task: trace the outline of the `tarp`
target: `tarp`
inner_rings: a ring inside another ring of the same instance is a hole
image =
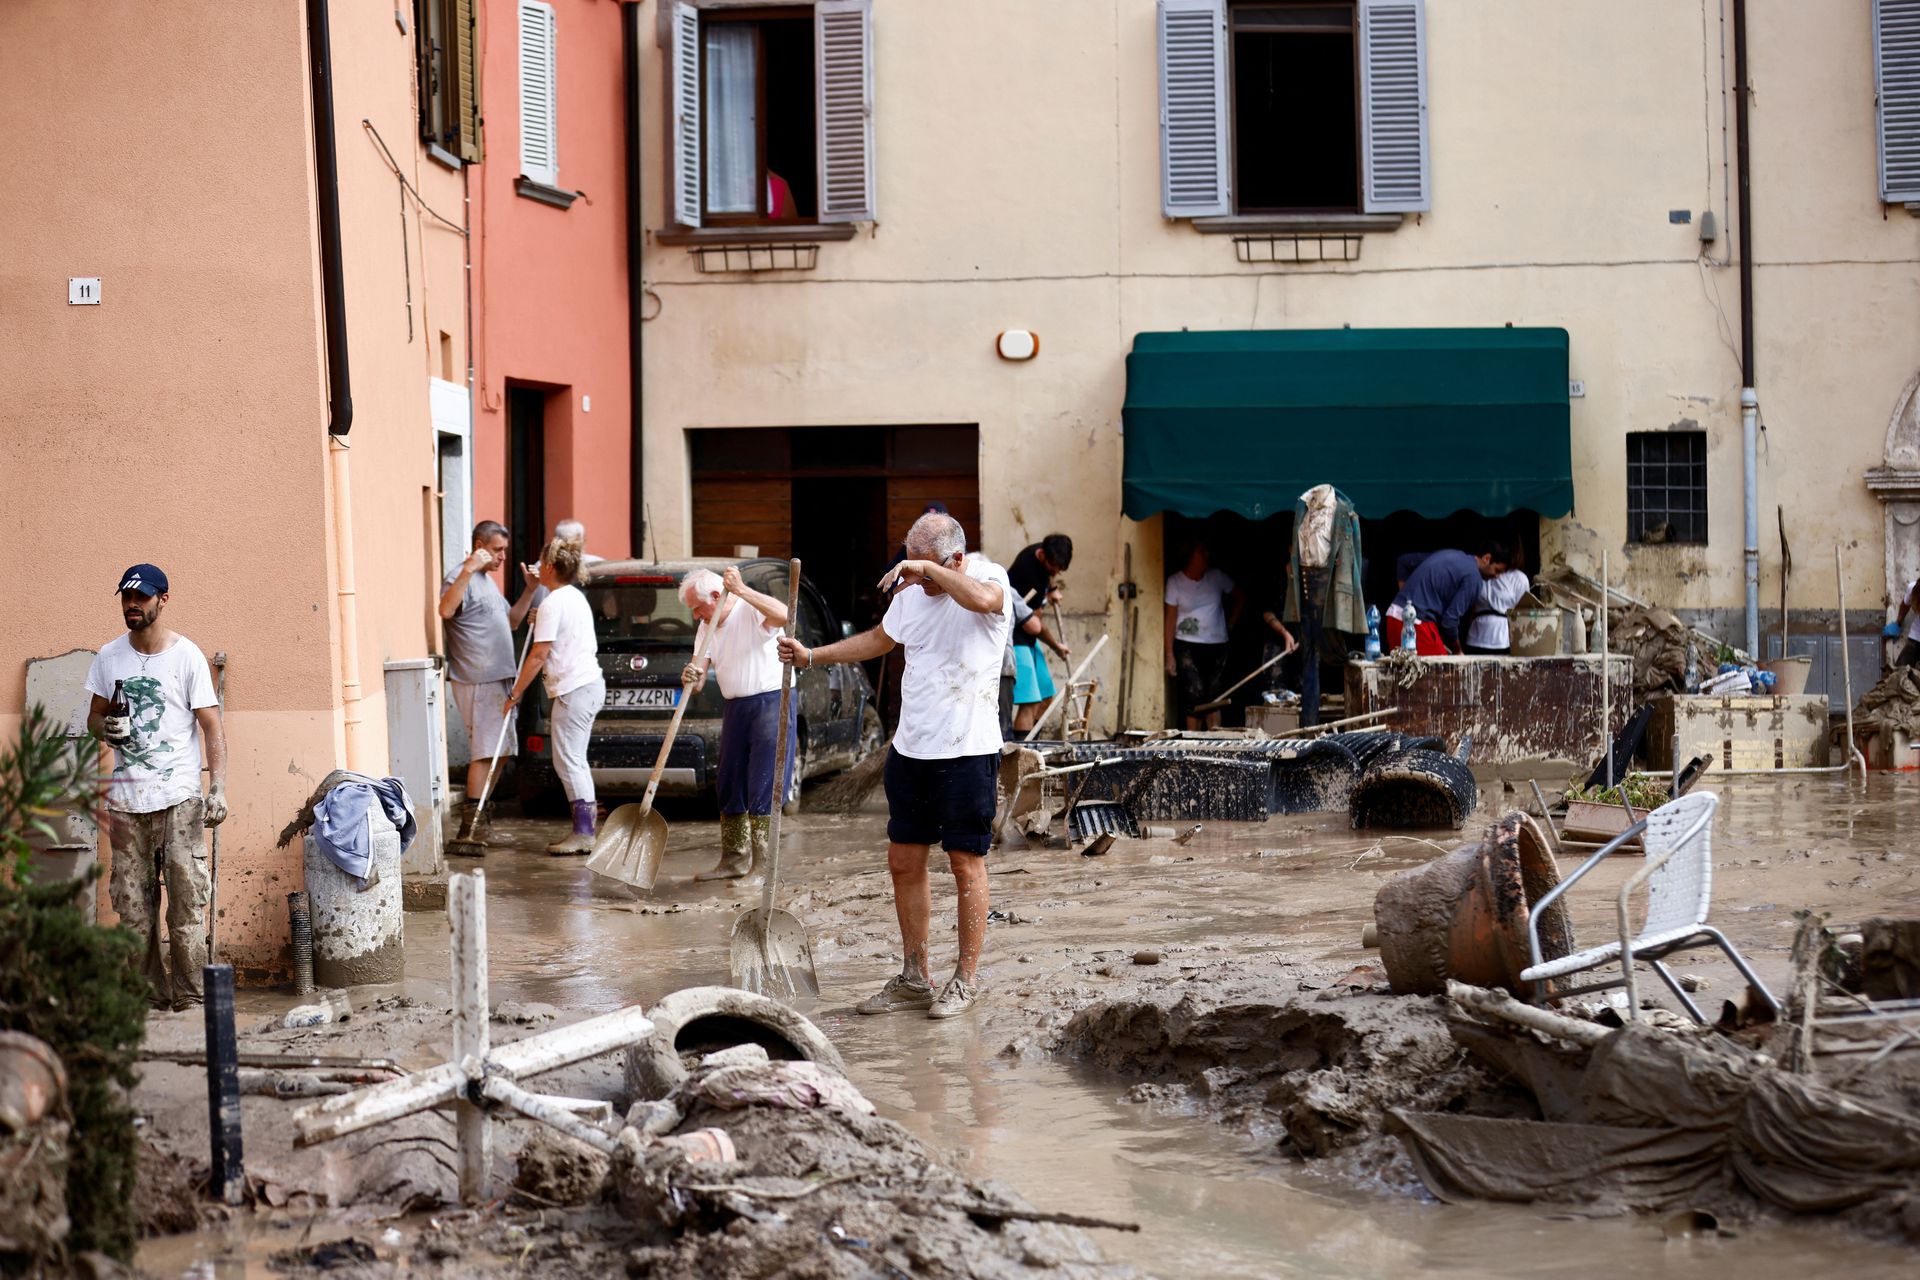
[[[1903,1192],[1920,1178],[1920,1119],[1884,1110],[1751,1057],[1719,1051],[1640,1024],[1628,1024],[1599,1043],[1582,1069],[1524,1062],[1553,1052],[1518,1036],[1491,1059],[1533,1086],[1545,1118],[1537,1121],[1395,1111],[1396,1126],[1426,1187],[1442,1200],[1541,1201],[1648,1210],[1686,1208],[1735,1186],[1769,1203],[1798,1212],[1828,1211]],[[1488,1037],[1466,1039],[1485,1057]],[[1539,1087],[1539,1078],[1555,1078],[1551,1088]]]
[[[1485,329],[1365,329],[1139,333],[1127,358],[1123,490],[1125,515],[1137,521],[1167,510],[1197,518],[1228,510],[1255,520],[1290,511],[1301,493],[1316,484],[1333,483],[1370,519],[1405,510],[1436,519],[1467,509],[1496,518],[1524,508],[1552,518],[1573,510],[1568,395],[1568,334],[1558,327]]]

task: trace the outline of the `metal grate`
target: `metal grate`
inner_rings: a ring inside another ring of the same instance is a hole
[[[776,271],[807,271],[815,269],[820,246],[816,244],[733,244],[729,245],[697,246],[689,250],[699,271],[704,274],[721,273],[760,273]]]
[[[1283,263],[1351,262],[1360,259],[1360,234],[1315,234],[1305,235],[1235,236],[1234,241],[1237,258],[1242,263]]]
[[[1628,432],[1627,437],[1627,474],[1628,540],[1636,542],[1706,544],[1707,538],[1707,443],[1705,431]]]

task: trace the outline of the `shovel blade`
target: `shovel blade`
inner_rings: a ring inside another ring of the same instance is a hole
[[[730,971],[733,986],[768,997],[790,1001],[802,996],[817,997],[820,991],[807,932],[797,917],[782,909],[751,908],[735,919],[730,948]]]
[[[596,837],[594,850],[587,862],[589,871],[647,891],[653,887],[667,840],[667,824],[657,812],[637,804],[617,806],[609,815]]]

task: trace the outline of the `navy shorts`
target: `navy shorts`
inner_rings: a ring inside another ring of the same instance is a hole
[[[769,816],[773,806],[776,741],[775,726],[779,718],[779,692],[773,691],[726,701],[723,713],[716,781],[720,810],[723,815]],[[785,784],[790,788],[797,740],[798,697],[790,699],[787,733],[788,743]]]
[[[929,761],[905,756],[889,747],[884,770],[884,786],[889,808],[888,837],[893,843],[917,845],[942,844],[949,853],[959,852],[986,855],[990,848],[995,814],[999,752]]]

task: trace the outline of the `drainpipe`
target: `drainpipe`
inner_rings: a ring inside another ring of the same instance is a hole
[[[329,405],[328,428],[335,550],[344,742],[347,768],[363,772],[369,767],[362,732],[355,565],[352,514],[349,436],[352,419],[338,189],[337,151],[333,109],[333,87],[327,0],[307,0],[307,33],[321,275]]]
[[[1759,661],[1759,523],[1757,461],[1758,409],[1753,310],[1753,246],[1751,224],[1751,182],[1749,152],[1749,90],[1746,21],[1746,0],[1733,0],[1733,21],[1738,207],[1739,279],[1742,381],[1740,396],[1743,438],[1745,623],[1747,653],[1752,660]]]
[[[645,519],[643,401],[644,219],[641,182],[640,65],[641,52],[639,3],[621,5],[624,78],[627,284],[629,337],[630,447],[629,490],[630,514],[630,555],[638,559],[645,554]]]

